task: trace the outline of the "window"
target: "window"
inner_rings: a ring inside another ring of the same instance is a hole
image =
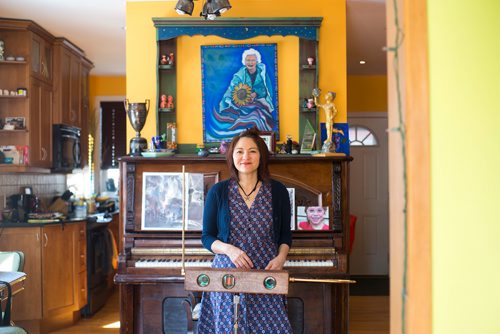
[[[356,125],[349,125],[349,134],[350,146],[378,146],[378,141],[374,133],[369,129],[365,127]]]

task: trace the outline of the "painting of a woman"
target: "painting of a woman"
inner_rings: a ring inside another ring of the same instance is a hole
[[[277,99],[276,94],[277,89],[276,66],[276,47],[273,43],[269,45],[249,45],[241,46],[237,45],[213,47],[203,51],[204,73],[203,83],[204,103],[204,138],[206,142],[227,140],[247,128],[255,127],[262,131],[278,131]],[[238,63],[234,62],[234,57],[238,57]],[[264,57],[268,58],[268,65],[264,61]],[[213,66],[216,61],[218,66]]]

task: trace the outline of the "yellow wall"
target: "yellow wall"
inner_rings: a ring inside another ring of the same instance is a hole
[[[246,41],[230,41],[213,37],[179,37],[176,59],[178,70],[176,107],[177,111],[178,139],[179,143],[202,143],[201,71],[200,52],[200,44],[233,43],[254,43],[272,42],[278,44],[278,70],[280,127],[281,141],[290,133],[294,138],[298,137],[298,78],[298,39],[291,37],[260,37]],[[323,20],[320,30],[319,57],[319,86],[323,91],[331,90],[337,92],[336,103],[339,113],[335,121],[345,122],[347,97],[346,90],[345,0],[311,0],[306,7],[299,0],[247,0],[233,2],[233,8],[223,15],[227,17],[250,17],[275,16],[292,17],[296,16],[313,17],[322,16]],[[127,2],[126,64],[127,78],[127,98],[132,102],[141,102],[147,99],[151,100],[151,111],[141,135],[147,139],[156,134],[156,119],[154,113],[156,109],[156,60],[157,54],[156,31],[152,21],[152,17],[179,17],[173,9],[175,2]],[[195,3],[195,14],[201,10],[201,0]],[[126,132],[129,138],[135,134],[129,124]],[[268,10],[263,10],[261,6],[266,6]],[[324,114],[319,118],[324,121]]]
[[[351,75],[347,77],[347,103],[349,112],[387,112],[388,108],[387,77],[386,75],[373,75],[369,76],[363,75]]]
[[[499,281],[500,271],[500,217],[498,208],[500,197],[499,155],[500,133],[500,101],[499,97],[500,81],[500,44],[497,39],[500,28],[500,2],[491,0],[478,0],[473,3],[463,0],[450,3],[443,1],[427,1],[428,17],[430,82],[431,162],[432,234],[433,333],[467,334],[471,333],[492,334],[500,333],[500,319],[499,315],[500,295]]]
[[[90,110],[93,115],[96,106],[94,105],[96,96],[126,96],[126,80],[125,76],[97,76],[91,75],[89,79]]]

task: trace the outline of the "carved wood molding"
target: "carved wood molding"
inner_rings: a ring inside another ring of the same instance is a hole
[[[135,200],[135,180],[136,174],[135,176],[136,166],[132,163],[128,163],[126,167],[126,206],[125,229],[128,230],[134,230],[135,216],[134,206]]]

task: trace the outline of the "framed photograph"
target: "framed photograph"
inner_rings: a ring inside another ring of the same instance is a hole
[[[300,230],[312,231],[321,230],[330,230],[329,221],[329,211],[328,207],[318,206],[297,206],[297,229]]]
[[[5,125],[9,125],[14,126],[14,129],[17,130],[25,129],[25,118],[23,117],[6,117],[5,120]]]
[[[260,137],[263,139],[267,146],[270,153],[273,154],[275,153],[276,145],[275,135],[274,132],[270,131],[260,131]]]
[[[183,191],[183,173],[144,172],[143,177],[141,227],[142,230],[182,230],[183,209],[186,223],[186,230],[202,230],[202,225],[204,198],[204,173],[184,173],[186,190]],[[183,203],[183,192],[185,197]]]
[[[295,230],[295,188],[287,188],[289,195],[291,211],[291,220],[290,222],[291,230]]]
[[[248,128],[256,127],[261,131],[274,131],[279,137],[277,44],[272,43],[268,44],[234,44],[201,46],[202,90],[203,130],[203,142],[214,142],[229,141],[236,135]]]

